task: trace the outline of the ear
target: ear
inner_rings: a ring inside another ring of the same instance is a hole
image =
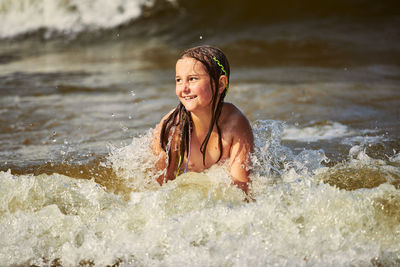
[[[218,91],[220,91],[217,93],[222,94],[225,89],[226,88],[228,83],[228,79],[227,76],[223,75],[221,75],[219,79]]]

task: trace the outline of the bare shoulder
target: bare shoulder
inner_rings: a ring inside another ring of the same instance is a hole
[[[253,136],[251,127],[249,122],[245,115],[234,105],[231,103],[224,103],[221,116],[221,125],[222,131],[226,134],[238,137],[244,137],[252,139]]]

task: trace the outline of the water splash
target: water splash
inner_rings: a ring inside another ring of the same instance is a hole
[[[108,179],[116,179],[128,189],[123,193],[114,193],[93,179],[79,179],[58,174],[18,175],[7,172],[0,172],[0,265],[44,265],[49,264],[66,266],[89,265],[160,265],[169,266],[193,263],[194,258],[197,265],[228,265],[232,266],[255,265],[395,265],[399,263],[399,208],[400,192],[392,182],[399,179],[398,154],[394,153],[388,160],[374,159],[367,155],[364,147],[353,147],[350,151],[348,160],[330,167],[324,166],[325,154],[319,150],[305,150],[297,154],[280,143],[284,124],[276,121],[257,121],[253,126],[256,145],[252,178],[253,201],[245,202],[242,191],[231,186],[227,164],[214,166],[202,174],[188,173],[160,187],[155,181],[156,174],[152,168],[156,159],[149,147],[151,131],[142,136],[135,137],[130,145],[121,148],[111,147],[109,156],[103,164],[105,168],[111,168],[116,175]],[[356,180],[362,184],[353,188],[348,180]],[[373,185],[369,181],[381,180]]]

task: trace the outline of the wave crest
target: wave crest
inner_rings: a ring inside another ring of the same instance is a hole
[[[0,15],[2,18],[2,22],[0,26],[0,38],[8,38],[27,33],[34,32],[38,30],[45,29],[45,37],[50,37],[54,32],[66,34],[72,34],[87,30],[106,29],[112,28],[127,23],[140,17],[144,7],[151,7],[155,4],[156,0],[136,0],[132,1],[118,0],[113,1],[101,0],[89,0],[85,1],[73,0],[37,0],[33,1],[29,0],[5,0],[0,3]]]

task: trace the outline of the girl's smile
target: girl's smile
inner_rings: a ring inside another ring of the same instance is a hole
[[[185,57],[177,61],[176,66],[176,94],[181,102],[189,112],[204,111],[210,111],[211,104],[212,100],[212,93],[209,74],[208,76],[205,68],[202,63],[192,58]]]

